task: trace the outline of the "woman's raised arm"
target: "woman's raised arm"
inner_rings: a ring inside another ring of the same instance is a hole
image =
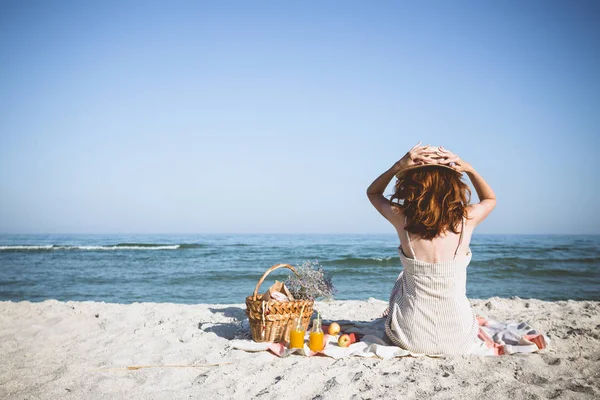
[[[397,173],[411,166],[424,164],[435,163],[432,159],[428,158],[429,155],[435,154],[435,150],[428,149],[429,146],[419,146],[421,141],[406,153],[402,159],[398,161],[389,169],[383,173],[371,183],[367,190],[367,195],[371,203],[379,212],[383,216],[391,222],[402,216],[394,211],[391,206],[389,200],[385,198],[383,194],[389,183]]]
[[[496,202],[496,197],[492,189],[484,179],[470,164],[463,160],[455,154],[444,149],[441,145],[437,155],[445,158],[443,161],[439,161],[440,164],[446,164],[459,172],[466,172],[470,179],[477,193],[480,202],[476,204],[472,204],[467,207],[469,218],[473,220],[478,224],[484,220],[491,212],[495,208]],[[454,163],[454,165],[449,165],[450,163]]]

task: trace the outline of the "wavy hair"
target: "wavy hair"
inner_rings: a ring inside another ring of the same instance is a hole
[[[394,194],[390,198],[391,205],[402,209],[407,218],[406,231],[420,235],[422,238],[430,240],[449,230],[457,234],[457,230],[463,217],[467,217],[466,208],[471,198],[471,191],[466,183],[462,179],[462,174],[449,169],[432,166],[426,166],[414,170],[408,171],[396,181]]]

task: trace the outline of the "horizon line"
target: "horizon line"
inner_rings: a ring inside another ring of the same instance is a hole
[[[203,233],[199,232],[195,233],[164,233],[152,232],[148,233],[134,232],[127,232],[123,233],[115,232],[80,232],[76,233],[60,232],[37,232],[39,233],[27,232],[12,233],[6,232],[0,232],[0,235],[6,236],[7,235],[76,235],[257,235],[345,235],[383,235],[398,236],[393,233],[375,232],[346,232],[342,233],[328,232],[294,232],[248,232],[244,233],[238,232],[217,232]],[[472,236],[510,235],[519,236],[600,236],[600,233],[563,233],[478,233]]]

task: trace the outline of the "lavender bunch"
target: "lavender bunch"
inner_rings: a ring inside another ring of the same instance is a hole
[[[295,267],[297,274],[291,273],[285,282],[285,284],[296,300],[313,300],[320,298],[331,299],[337,291],[333,286],[331,276],[325,273],[322,267],[316,259],[314,262],[306,261],[299,266]]]

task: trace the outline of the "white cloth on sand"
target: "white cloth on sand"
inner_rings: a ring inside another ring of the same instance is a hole
[[[255,342],[251,340],[234,339],[230,343],[233,348],[252,352],[269,350],[280,357],[286,357],[292,354],[298,354],[304,356],[313,356],[319,354],[337,359],[350,356],[373,357],[388,359],[396,357],[413,356],[417,357],[426,355],[432,357],[441,357],[445,355],[435,354],[422,354],[411,352],[394,345],[387,337],[385,331],[386,318],[382,317],[371,321],[359,321],[337,320],[343,333],[356,333],[361,337],[359,341],[345,348],[338,346],[337,342],[338,336],[325,335],[325,349],[319,352],[310,351],[306,342],[303,349],[290,349],[286,343]],[[526,323],[501,323],[479,317],[480,329],[479,339],[468,354],[486,356],[536,352],[547,347],[550,341],[546,336],[534,330]],[[304,338],[308,341],[309,331]],[[328,325],[328,321],[324,321],[323,325]]]
[[[302,349],[289,349],[286,343],[255,342],[251,340],[247,340],[235,339],[230,342],[233,348],[248,351],[260,351],[269,350],[281,357],[286,357],[292,354],[298,354],[304,356],[313,356],[319,354],[331,357],[336,359],[351,356],[372,357],[378,357],[384,359],[407,356],[410,355],[419,356],[390,343],[385,336],[384,323],[385,325],[385,318],[379,318],[371,322],[351,321],[346,320],[336,321],[340,326],[343,333],[356,333],[364,335],[359,342],[354,343],[345,348],[338,346],[337,341],[339,337],[325,334],[325,349],[319,352],[315,352],[311,351],[306,343]],[[308,342],[309,332],[307,331],[305,338],[305,342]],[[325,320],[322,324],[326,324]]]

